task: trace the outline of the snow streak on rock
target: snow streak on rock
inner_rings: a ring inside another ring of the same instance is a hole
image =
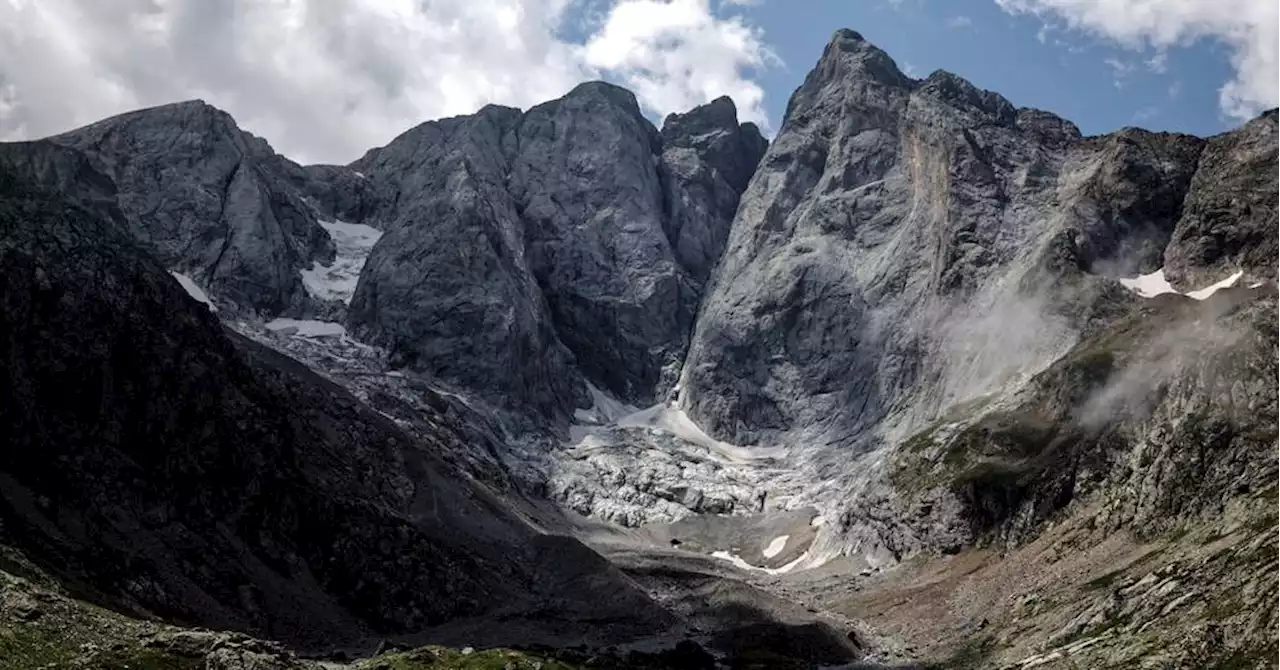
[[[383,233],[371,226],[337,221],[330,222],[320,221],[320,225],[328,232],[335,244],[336,254],[334,262],[327,266],[315,261],[311,269],[301,271],[302,280],[309,293],[314,297],[323,300],[339,300],[350,305],[362,269],[372,249]]]
[[[169,273],[175,278],[186,292],[193,298],[198,301],[207,305],[210,310],[216,312],[217,308],[208,296],[195,281],[185,274],[176,272]]]
[[[1163,268],[1150,273],[1131,278],[1122,278],[1118,280],[1125,287],[1145,298],[1151,298],[1159,295],[1171,293],[1182,295],[1198,300],[1205,300],[1219,290],[1224,288],[1228,288],[1235,285],[1243,275],[1243,271],[1238,271],[1222,280],[1203,288],[1185,293],[1178,292],[1167,280]]]

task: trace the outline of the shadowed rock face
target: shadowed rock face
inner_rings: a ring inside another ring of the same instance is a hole
[[[801,442],[812,455],[829,445],[872,444],[902,427],[923,425],[948,405],[1002,388],[1018,376],[1033,373],[1066,352],[1082,334],[1123,312],[1135,299],[1106,278],[1157,270],[1191,233],[1187,212],[1200,209],[1193,184],[1217,179],[1205,171],[1228,146],[1249,146],[1261,162],[1269,155],[1259,142],[1275,141],[1275,117],[1264,117],[1239,132],[1210,142],[1189,136],[1127,129],[1101,137],[1082,138],[1074,125],[1044,111],[1016,108],[1002,97],[941,70],[919,81],[905,77],[887,55],[851,31],[839,31],[789,104],[786,119],[741,200],[722,261],[705,298],[683,373],[683,403],[700,425],[722,439],[740,443]],[[1253,276],[1272,276],[1273,262],[1236,253],[1229,257]],[[1257,204],[1259,221],[1275,212]]]
[[[190,274],[214,293],[240,305],[273,314],[303,306],[308,300],[298,272],[316,260],[332,260],[333,248],[326,232],[317,225],[313,212],[282,175],[287,161],[274,153],[266,142],[240,130],[229,115],[198,100],[122,114],[56,137],[51,141],[82,151],[97,169],[116,183],[118,206],[128,220],[130,233],[148,247],[166,267]]]
[[[589,403],[583,381],[589,381],[625,400],[647,404],[674,382],[705,279],[719,255],[739,193],[765,146],[754,126],[738,126],[733,105],[724,99],[675,118],[667,136],[660,135],[642,115],[632,93],[599,81],[581,85],[562,98],[527,111],[489,106],[476,115],[423,124],[352,165],[375,182],[381,200],[367,218],[388,230],[369,260],[351,306],[351,328],[391,348],[404,363],[476,392],[504,407],[531,409],[557,423]]]
[[[1277,110],[1272,109],[1236,130],[1210,138],[1201,157],[1171,243],[1165,253],[1165,263],[1169,279],[1176,287],[1193,288],[1214,282],[1240,268],[1247,268],[1252,276],[1275,278],[1277,247],[1277,142]]]
[[[666,234],[677,260],[687,271],[691,279],[699,285],[704,283],[722,254],[732,218],[739,200],[767,147],[767,142],[753,123],[738,124],[735,105],[728,97],[722,97],[684,114],[670,114],[662,127],[663,152],[661,165],[663,177],[670,182],[666,187]]]
[[[262,632],[276,638],[329,644],[378,632],[414,631],[462,616],[502,611],[510,618],[539,613],[547,598],[558,598],[566,621],[611,622],[606,636],[649,631],[666,620],[660,610],[575,539],[540,537],[503,502],[439,461],[432,441],[461,439],[446,429],[416,439],[336,385],[289,358],[226,332],[205,306],[192,300],[158,262],[130,240],[127,224],[35,188],[12,168],[0,167],[0,401],[0,430],[6,437],[0,456],[0,544],[17,548],[83,595],[127,610],[153,612],[176,621]],[[573,577],[611,594],[604,600],[545,590]]]

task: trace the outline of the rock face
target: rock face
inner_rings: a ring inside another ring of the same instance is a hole
[[[664,148],[661,163],[664,178],[673,182],[666,186],[667,236],[679,262],[697,283],[703,284],[723,253],[731,220],[739,200],[767,147],[767,142],[753,123],[738,124],[732,99],[721,97],[686,114],[671,114],[664,121],[661,134]]]
[[[704,303],[683,371],[683,405],[697,422],[718,438],[743,444],[802,443],[813,458],[843,459],[926,424],[948,406],[1007,387],[1064,355],[1082,334],[1120,315],[1135,299],[1109,278],[1154,271],[1183,217],[1185,200],[1223,148],[1201,154],[1206,143],[1194,137],[1126,129],[1108,136],[1083,138],[1072,124],[1044,111],[1016,108],[1002,97],[940,70],[919,82],[903,75],[887,55],[851,31],[840,31],[790,102],[784,122],[741,201],[721,264]],[[1263,118],[1243,132],[1274,140],[1274,122]],[[1269,261],[1243,259],[1250,274],[1268,277]]]
[[[524,408],[563,423],[575,408],[588,406],[586,380],[624,400],[647,404],[672,384],[692,326],[702,284],[719,254],[737,198],[765,146],[756,128],[738,125],[732,104],[724,99],[676,118],[666,138],[643,117],[632,93],[597,81],[581,85],[562,98],[527,111],[490,106],[475,115],[422,124],[351,166],[374,182],[380,204],[365,218],[388,231],[366,265],[349,317],[352,330],[389,347],[405,364],[476,392],[505,407]]]
[[[576,540],[539,535],[498,497],[438,460],[435,442],[461,439],[450,430],[421,425],[411,434],[298,362],[224,331],[211,311],[190,298],[161,265],[130,239],[127,225],[34,187],[12,168],[0,167],[0,361],[0,431],[7,437],[0,461],[0,544],[16,548],[75,590],[115,607],[208,626],[259,631],[281,640],[334,642],[380,632],[415,631],[459,617],[501,610],[509,620],[538,615],[548,602],[558,602],[558,627],[585,621],[606,637],[652,631],[667,620],[660,609]],[[569,578],[592,586],[584,591],[563,588]],[[583,597],[586,592],[609,592],[609,598]]]
[[[318,226],[313,212],[285,177],[289,162],[274,153],[266,142],[239,129],[229,115],[198,100],[127,113],[50,139],[83,152],[93,166],[116,184],[118,205],[127,218],[131,234],[146,245],[166,267],[189,274],[210,291],[240,305],[272,315],[302,307],[308,299],[298,273],[316,260],[331,260],[334,252],[328,234]]]
[[[1277,110],[1271,110],[1236,130],[1211,138],[1202,155],[1171,244],[1165,252],[1167,275],[1174,285],[1189,289],[1216,281],[1238,269],[1246,268],[1251,276],[1275,279],[1277,248],[1277,144]]]

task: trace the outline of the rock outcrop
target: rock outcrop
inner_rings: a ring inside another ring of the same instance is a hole
[[[499,497],[440,461],[437,442],[463,439],[450,429],[417,426],[413,435],[294,360],[223,330],[214,313],[189,297],[163,266],[130,239],[128,225],[37,188],[11,168],[0,168],[0,420],[6,441],[0,461],[0,545],[17,549],[76,592],[121,609],[202,625],[261,632],[278,639],[329,644],[378,632],[418,631],[456,618],[502,611],[507,621],[544,617],[547,603],[557,602],[555,624],[609,637],[651,632],[667,622],[665,612],[574,539],[541,535]],[[591,587],[578,590],[564,586],[570,579]]]
[[[1014,385],[1066,353],[1083,334],[1121,315],[1136,299],[1111,279],[1157,270],[1183,216],[1184,200],[1220,148],[1201,158],[1203,139],[1128,129],[1106,136],[1082,138],[1074,125],[1044,111],[1017,108],[1002,97],[941,70],[920,81],[905,77],[886,54],[851,31],[840,31],[792,99],[782,126],[741,201],[725,253],[704,303],[683,371],[683,405],[697,422],[718,438],[743,444],[800,443],[816,458],[836,450],[838,460],[901,437],[935,418],[945,407]],[[1254,258],[1249,272],[1266,276],[1266,263]]]
[[[1276,278],[1277,232],[1280,222],[1277,216],[1277,110],[1273,109],[1235,130],[1210,138],[1201,157],[1171,243],[1165,253],[1165,265],[1169,279],[1177,287],[1192,289],[1214,282],[1237,270],[1246,270],[1251,279]]]
[[[388,347],[406,365],[475,392],[501,406],[526,409],[563,424],[575,409],[588,406],[587,381],[626,401],[649,404],[674,383],[706,277],[718,257],[736,201],[765,145],[754,126],[740,126],[727,98],[675,118],[664,137],[643,116],[631,92],[596,81],[526,112],[491,105],[475,115],[422,124],[351,165],[371,180],[382,198],[366,219],[388,231],[371,256],[356,293],[349,318],[352,330]]]
[[[188,274],[212,293],[244,307],[274,315],[290,310],[301,311],[309,300],[298,273],[316,261],[331,261],[334,251],[328,235],[317,223],[314,213],[285,176],[291,165],[263,140],[239,129],[230,115],[201,101],[189,101],[123,114],[49,139],[82,152],[96,169],[116,184],[118,206],[128,220],[130,233],[170,269]]]

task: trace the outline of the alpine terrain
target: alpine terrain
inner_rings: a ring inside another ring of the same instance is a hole
[[[915,80],[855,31],[839,30],[793,96],[771,142],[724,97],[653,125],[629,90],[594,81],[528,110],[489,105],[473,114],[421,123],[348,165],[298,165],[198,99],[130,112],[46,139],[0,146],[0,668],[330,669],[513,668],[1277,668],[1277,110],[1225,133],[1206,138],[1128,128],[1093,137],[1048,111],[1020,107],[945,70]]]

